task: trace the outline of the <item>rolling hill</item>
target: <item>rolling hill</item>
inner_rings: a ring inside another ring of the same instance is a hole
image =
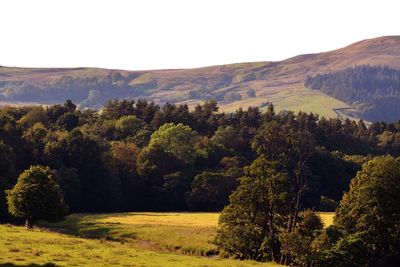
[[[208,99],[218,99],[222,111],[232,111],[239,107],[258,106],[263,107],[270,102],[275,103],[277,110],[287,110],[315,112],[328,117],[338,116],[333,109],[351,108],[351,103],[347,103],[325,94],[321,91],[309,89],[304,86],[305,79],[309,76],[342,70],[357,65],[376,65],[387,66],[400,69],[400,36],[387,36],[361,41],[337,50],[321,53],[302,55],[276,62],[263,62],[245,63],[207,67],[194,69],[181,69],[138,71],[114,70],[91,68],[56,69],[0,67],[0,103],[5,104],[50,104],[63,102],[67,99],[71,99],[82,108],[88,107],[99,108],[110,98],[145,98],[161,104],[168,102],[179,103],[186,103],[190,106]],[[353,114],[358,117],[356,110]]]

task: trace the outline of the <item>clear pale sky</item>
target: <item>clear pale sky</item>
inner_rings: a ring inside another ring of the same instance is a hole
[[[26,67],[99,67],[125,69],[187,68],[240,62],[280,60],[300,54],[325,51],[335,49],[363,39],[387,35],[400,35],[400,0],[382,0],[371,1],[353,0],[224,0],[53,0],[0,0],[0,65]]]

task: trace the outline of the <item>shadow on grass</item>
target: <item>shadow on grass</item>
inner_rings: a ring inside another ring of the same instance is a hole
[[[5,264],[0,264],[0,267],[56,267],[58,266],[52,263],[47,263],[40,265],[42,264],[25,264],[27,265],[22,264],[22,265],[10,263],[3,263]]]
[[[39,222],[38,226],[52,231],[83,238],[114,241],[124,243],[133,243],[140,247],[143,245],[147,248],[151,246],[150,250],[161,251],[177,252],[188,255],[210,256],[220,254],[217,248],[211,247],[207,244],[200,244],[199,247],[193,247],[190,242],[179,241],[186,238],[181,236],[187,234],[187,239],[190,239],[193,233],[196,237],[198,229],[187,226],[178,226],[169,228],[168,226],[146,224],[133,226],[117,222],[108,222],[105,220],[109,217],[150,215],[159,216],[171,216],[171,213],[161,214],[150,214],[146,212],[134,213],[127,212],[127,213],[91,214],[74,214],[67,216],[65,220],[60,222],[55,223]],[[167,239],[171,238],[171,240],[176,239],[177,244],[170,245],[171,242],[165,242],[161,240],[153,241],[139,240],[141,230],[146,236],[146,232],[151,232],[155,235],[159,234],[164,236]],[[205,234],[211,234],[206,231]]]
[[[65,220],[57,223],[39,222],[37,226],[44,228],[57,232],[64,234],[85,238],[94,239],[103,239],[112,241],[123,242],[131,241],[137,238],[137,234],[131,229],[120,227],[120,223],[101,222],[100,220],[109,216],[107,215],[98,215],[78,214],[68,215]]]
[[[119,222],[101,222],[101,220],[110,217],[123,217],[140,216],[142,215],[155,217],[170,216],[170,214],[162,214],[162,212],[157,214],[144,212],[138,213],[124,212],[126,213],[90,214],[74,214],[67,216],[65,220],[55,223],[50,223],[43,221],[38,222],[37,226],[61,233],[91,239],[103,239],[122,242],[128,241],[137,238],[137,234],[130,229],[126,228]]]

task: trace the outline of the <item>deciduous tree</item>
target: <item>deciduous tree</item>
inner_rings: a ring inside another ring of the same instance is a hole
[[[17,183],[12,190],[7,191],[8,210],[13,216],[18,217],[25,218],[27,228],[33,228],[34,222],[40,219],[50,221],[54,221],[61,220],[66,213],[66,208],[60,188],[53,178],[53,175],[51,171],[48,167],[38,166],[32,166],[31,168],[25,171],[19,176]]]
[[[363,239],[367,246],[370,254],[369,263],[375,266],[400,266],[400,162],[390,156],[383,157],[377,157],[364,164],[362,169],[352,181],[349,192],[345,194],[338,208],[335,219],[335,223],[350,234],[363,233]]]

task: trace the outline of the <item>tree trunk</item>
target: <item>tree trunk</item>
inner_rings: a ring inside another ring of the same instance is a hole
[[[33,229],[33,227],[34,223],[32,218],[26,218],[25,225],[26,229],[31,230],[29,229]]]

